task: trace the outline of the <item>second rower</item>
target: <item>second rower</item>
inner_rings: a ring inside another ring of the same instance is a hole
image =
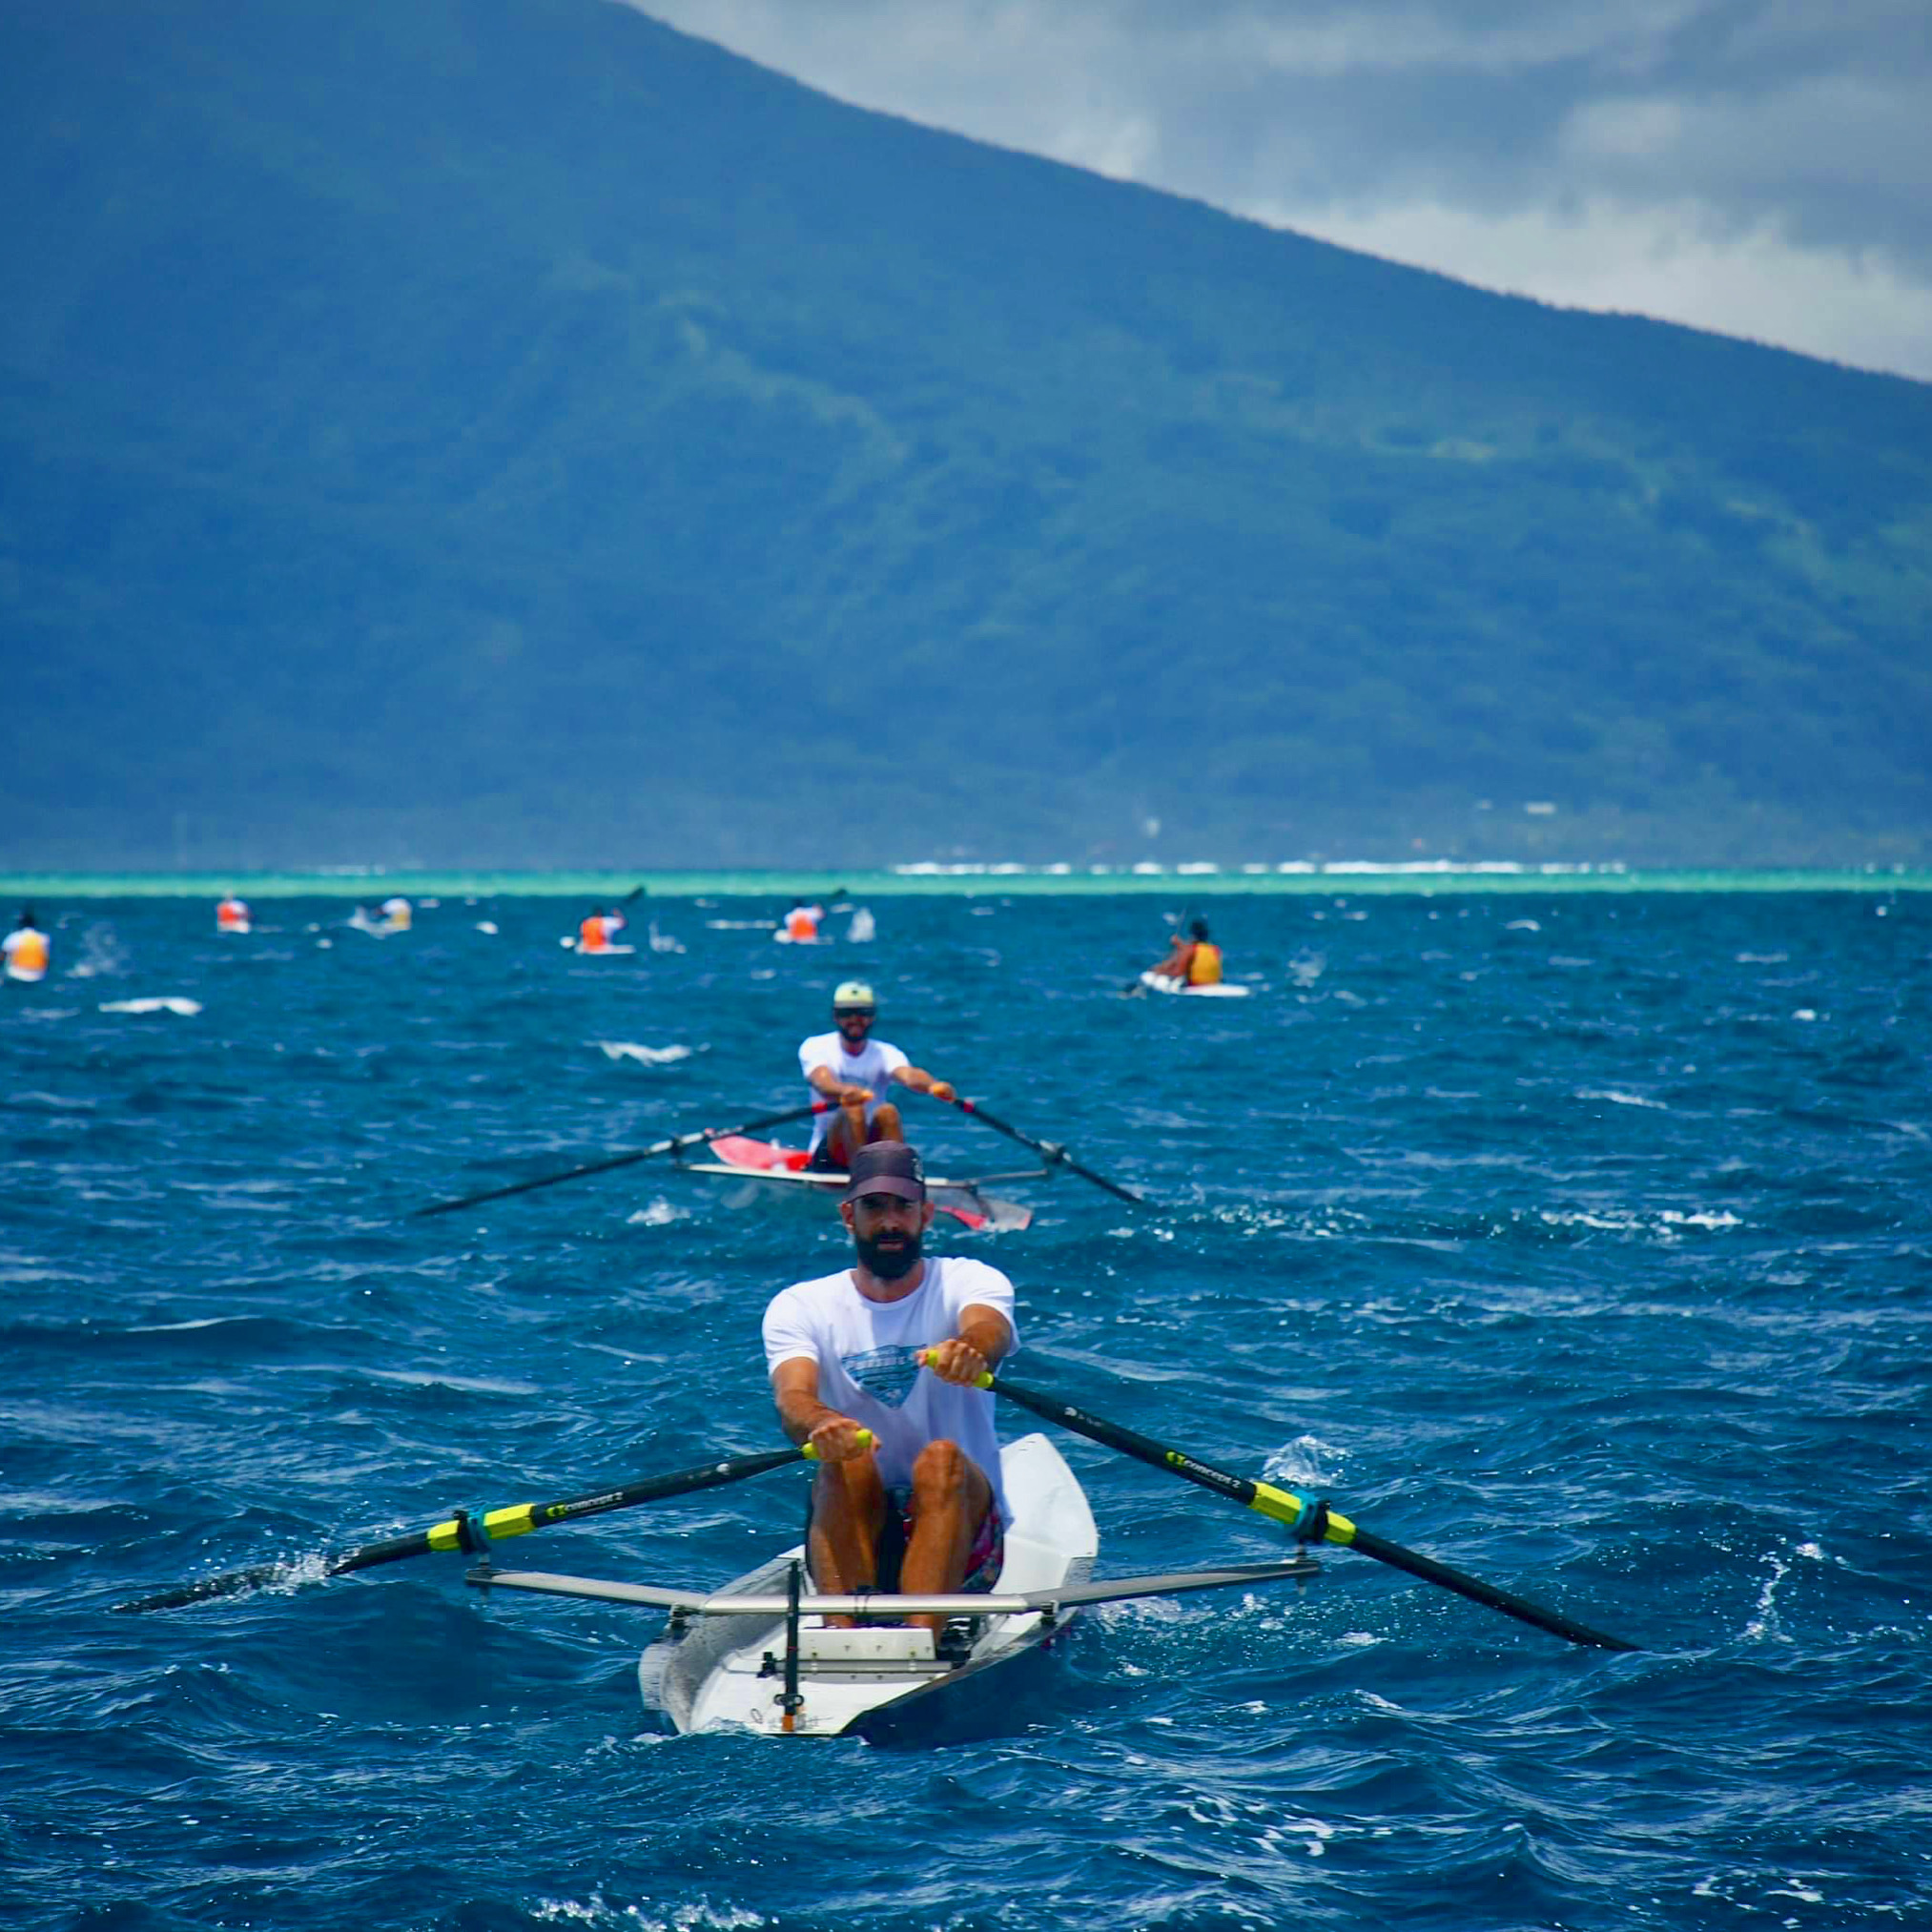
[[[852,980],[839,985],[833,993],[834,1032],[808,1038],[799,1048],[800,1067],[816,1097],[836,1101],[839,1111],[816,1117],[810,1164],[816,1171],[849,1170],[857,1149],[874,1141],[905,1140],[897,1105],[881,1096],[892,1082],[949,1102],[956,1097],[953,1085],[912,1064],[897,1047],[871,1037],[876,1015],[876,997],[870,984]]]

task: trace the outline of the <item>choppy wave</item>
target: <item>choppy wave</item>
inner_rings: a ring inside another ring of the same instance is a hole
[[[1218,901],[1229,970],[1267,989],[1238,1002],[1122,999],[1182,899],[1239,874],[1142,873],[1116,897],[1069,866],[1063,897],[980,873],[898,897],[869,964],[887,1037],[1002,1118],[1148,1197],[1136,1208],[1061,1167],[997,1189],[1034,1205],[1033,1227],[971,1244],[1017,1282],[1024,1346],[1010,1373],[1229,1471],[1326,1499],[1367,1530],[1647,1646],[1628,1657],[1582,1652],[1332,1544],[1305,1587],[1118,1606],[1074,1621],[1032,1672],[934,1736],[879,1747],[665,1736],[640,1709],[633,1672],[648,1620],[617,1607],[481,1597],[452,1552],[325,1578],[329,1558],[477,1510],[569,1496],[776,1443],[757,1328],[766,1297],[850,1253],[829,1207],[623,1153],[801,1105],[796,1042],[821,1027],[839,958],[680,920],[687,948],[595,974],[559,951],[556,901],[425,893],[408,943],[241,956],[209,932],[208,902],[149,898],[102,908],[92,959],[202,1010],[145,1019],[27,989],[0,1031],[12,1129],[1,1151],[0,1597],[10,1664],[0,1704],[8,1921],[27,1928],[612,1927],[630,1932],[1046,1932],[1068,1924],[1690,1932],[1740,1926],[1898,1927],[1922,1915],[1927,1832],[1911,1716],[1932,1698],[1932,1549],[1922,1468],[1932,1225],[1932,897],[1641,892],[1623,882],[1414,876],[1319,875],[1319,891]],[[720,1582],[796,1537],[808,1478],[791,1471],[504,1544],[500,1562],[648,1581]],[[1075,1437],[1060,1439],[1095,1507],[1109,1573],[1277,1554],[1284,1534],[1253,1511]],[[953,1109],[906,1096],[912,1131],[950,1171],[1027,1169],[1033,1153]],[[129,1596],[260,1563],[271,1587],[177,1612],[116,1615]],[[343,908],[298,899],[280,920],[319,939]],[[774,907],[721,895],[716,917],[768,932]],[[435,1218],[415,1208],[601,1167]]]

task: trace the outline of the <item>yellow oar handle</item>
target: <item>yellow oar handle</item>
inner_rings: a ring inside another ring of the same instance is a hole
[[[809,1460],[819,1460],[816,1446],[808,1441],[802,1448],[801,1453]],[[873,1432],[862,1428],[857,1431],[861,1446],[871,1446],[874,1440]]]
[[[990,1370],[981,1373],[971,1386],[983,1389],[992,1389],[995,1386],[995,1378]],[[919,1352],[917,1359],[921,1366],[931,1367],[937,1350],[927,1349]]]

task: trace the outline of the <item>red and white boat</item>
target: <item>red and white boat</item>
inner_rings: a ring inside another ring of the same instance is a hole
[[[724,1136],[708,1142],[713,1161],[682,1162],[683,1170],[755,1182],[789,1184],[835,1197],[846,1186],[847,1177],[842,1171],[810,1168],[808,1151],[738,1136]],[[983,1193],[984,1182],[1047,1178],[1045,1169],[966,1180],[928,1177],[928,1196],[935,1208],[973,1231],[1019,1231],[1030,1225],[1033,1211],[1025,1205]]]

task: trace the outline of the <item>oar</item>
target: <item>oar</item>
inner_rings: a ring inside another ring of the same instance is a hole
[[[1145,1204],[1144,1197],[1093,1171],[1073,1159],[1062,1145],[1035,1138],[990,1113],[977,1101],[956,1095],[951,1104],[1039,1154],[1051,1164],[1062,1165],[1120,1199],[1135,1204]]]
[[[1240,1477],[1045,1394],[988,1374],[978,1384],[1041,1417],[1233,1500],[1291,1528],[1301,1541],[1325,1541],[1347,1548],[1574,1643],[1619,1652],[1636,1651],[1642,1647],[1593,1629],[1360,1528],[1321,1502],[1312,1504],[1269,1484]]]
[[[437,1215],[620,1167],[718,1139],[749,1135],[829,1110],[835,1102],[819,1100],[729,1128],[704,1129],[671,1137],[649,1146],[550,1174],[411,1210],[410,1219]]]
[[[331,1577],[436,1552],[458,1551],[481,1554],[494,1542],[546,1527],[745,1480],[815,1455],[811,1444],[712,1463],[561,1501],[511,1506],[484,1512],[480,1522],[462,1511],[420,1532],[390,1538],[322,1559],[321,1577]],[[301,1562],[283,1560],[230,1572],[114,1607],[130,1613],[177,1608],[288,1579],[302,1572]]]

